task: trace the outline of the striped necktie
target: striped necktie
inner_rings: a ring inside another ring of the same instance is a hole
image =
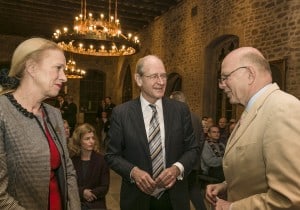
[[[155,178],[159,176],[159,175],[162,171],[164,167],[163,161],[162,144],[161,139],[160,128],[157,111],[155,105],[151,104],[149,104],[152,110],[152,115],[149,126],[149,137],[148,141],[149,145],[150,153],[152,161],[152,166],[153,178]]]

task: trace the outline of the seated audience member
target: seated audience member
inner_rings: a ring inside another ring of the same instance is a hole
[[[237,123],[235,122],[234,122],[230,124],[229,127],[229,132],[228,139],[230,135],[233,131]]]
[[[231,123],[236,123],[236,119],[232,118],[229,120],[229,125],[233,124]]]
[[[69,124],[67,120],[63,120],[64,129],[66,137],[67,142],[68,141],[70,137],[70,128]]]
[[[80,194],[81,204],[82,210],[96,209],[103,210],[107,209],[106,204],[106,199],[105,197],[108,191],[109,187],[109,168],[105,161],[103,156],[99,152],[99,147],[95,129],[94,127],[87,123],[83,123],[85,124],[80,125],[74,130],[73,135],[71,140],[72,142],[71,150],[73,154],[72,160],[77,174],[78,180],[79,196]]]
[[[208,139],[208,129],[207,122],[205,121],[203,122],[201,123],[203,123],[202,126],[204,138],[204,140]]]
[[[206,116],[204,116],[203,115],[201,123],[203,127],[205,123],[206,125],[208,117]]]
[[[218,122],[218,126],[220,131],[220,137],[219,141],[225,145],[226,146],[228,138],[228,128],[227,119],[225,117],[221,117]]]
[[[215,125],[212,125],[208,130],[208,136],[209,138],[205,141],[203,150],[201,156],[201,163],[202,173],[206,175],[208,175],[221,181],[225,180],[224,179],[224,176],[222,166],[222,159],[224,154],[225,148],[224,144],[223,144],[219,142],[220,134],[219,127]]]
[[[213,125],[215,125],[215,123],[212,117],[208,117],[206,121],[206,124],[208,128],[212,126]]]

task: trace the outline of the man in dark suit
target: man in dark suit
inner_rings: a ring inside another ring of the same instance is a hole
[[[108,146],[105,158],[110,167],[120,175],[122,176],[122,184],[120,196],[120,202],[121,210],[190,210],[189,200],[187,176],[192,169],[199,154],[199,146],[195,139],[191,119],[190,111],[186,104],[163,97],[165,92],[167,76],[163,62],[157,56],[149,55],[138,61],[136,68],[135,80],[141,91],[140,97],[134,100],[125,103],[114,108],[111,119],[111,125],[108,135],[109,139]],[[156,177],[153,163],[153,158],[149,141],[151,138],[151,122],[157,112],[158,130],[162,153],[163,166],[161,172]]]
[[[105,105],[104,110],[107,114],[109,119],[111,116],[113,108],[116,106],[113,102],[112,104],[111,97],[107,96],[104,100],[105,100]]]
[[[57,97],[57,101],[55,105],[55,108],[56,106],[59,110],[60,109],[62,116],[63,119],[67,120],[68,103],[67,100],[66,102],[63,95],[58,95]]]
[[[75,129],[77,122],[77,106],[74,102],[73,96],[71,95],[67,95],[66,97],[68,104],[68,108],[66,112],[67,119],[65,120],[67,120],[70,127],[70,136],[72,136],[73,132]]]

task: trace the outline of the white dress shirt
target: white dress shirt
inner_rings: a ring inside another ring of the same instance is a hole
[[[164,164],[164,168],[166,168],[165,144],[165,133],[164,118],[163,113],[162,100],[160,99],[156,101],[155,104],[157,111],[160,128],[161,139],[162,143],[162,148],[163,154],[164,160],[163,158]],[[153,113],[152,108],[148,105],[150,104],[141,94],[140,96],[141,106],[143,114],[144,123],[147,135],[148,139],[149,137],[149,131],[150,121]],[[179,180],[181,180],[183,179],[184,169],[183,165],[181,163],[177,162],[172,165],[174,165],[178,167],[180,171],[180,175],[176,178]]]

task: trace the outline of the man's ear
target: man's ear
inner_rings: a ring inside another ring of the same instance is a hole
[[[251,67],[248,67],[249,73],[248,77],[249,81],[248,83],[251,84],[253,84],[256,79],[257,74],[255,70]]]
[[[142,85],[142,80],[140,75],[139,74],[135,74],[135,80],[138,86],[141,87]]]

